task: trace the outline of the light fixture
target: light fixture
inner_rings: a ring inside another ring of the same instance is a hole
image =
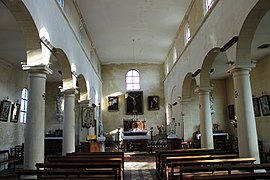
[[[235,36],[225,44],[220,50],[222,52],[224,52],[228,49],[234,44],[238,41],[238,36]]]

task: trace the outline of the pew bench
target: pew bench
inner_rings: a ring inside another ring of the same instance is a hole
[[[117,173],[118,179],[123,179],[122,165],[121,161],[105,161],[107,162],[101,161],[103,162],[96,161],[92,161],[90,162],[69,162],[65,163],[61,162],[57,163],[38,163],[35,165],[37,169],[37,170],[44,169],[75,169],[94,170],[117,170]]]
[[[191,179],[196,180],[227,180],[225,179],[234,180],[248,180],[265,179],[270,179],[270,173],[240,173],[238,174],[233,174],[217,175],[213,175],[199,176],[195,176]]]
[[[206,149],[203,148],[199,149],[186,149],[172,150],[160,151],[156,151],[156,171],[158,175],[162,177],[162,168],[163,170],[165,166],[165,159],[166,157],[177,156],[195,155],[199,155],[213,153],[214,151],[214,149]]]
[[[62,169],[42,170],[24,170],[20,169],[15,171],[17,178],[19,179],[23,176],[37,176],[38,180],[40,178],[44,179],[45,178],[51,179],[56,178],[74,178],[78,179],[81,178],[83,179],[88,178],[109,179],[107,178],[116,180],[117,178],[117,170],[94,170],[74,169]]]
[[[180,174],[180,179],[182,179],[183,173],[187,173],[189,170],[189,173],[201,172],[202,171],[207,172],[207,171],[211,172],[218,171],[218,169],[222,169],[224,171],[229,171],[228,168],[232,167],[236,168],[237,166],[235,165],[239,165],[237,170],[240,170],[241,165],[244,166],[242,170],[246,170],[244,169],[249,167],[246,166],[250,165],[254,165],[250,167],[254,169],[257,165],[251,164],[257,160],[254,158],[234,158],[232,159],[223,159],[203,160],[199,160],[185,161],[173,162],[169,165],[171,170],[169,174],[168,169],[170,168],[166,166],[168,174],[167,172],[166,176],[167,180],[170,177],[174,178],[175,174]],[[176,167],[179,167],[180,170],[177,172],[175,172]]]
[[[165,164],[164,173],[161,173],[168,176],[168,169],[170,169],[170,165],[175,162],[185,161],[204,160],[222,159],[227,159],[238,158],[238,154],[216,154],[212,155],[210,154],[208,155],[198,155],[186,156],[182,156],[166,157]]]
[[[10,171],[11,163],[13,166],[14,171],[15,169],[15,167],[16,163],[20,161],[20,159],[13,157],[10,155],[9,150],[3,150],[1,151],[0,152],[0,163],[1,167],[3,165],[5,165],[3,166],[8,165],[8,171]]]

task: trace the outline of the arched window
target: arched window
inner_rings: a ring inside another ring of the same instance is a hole
[[[138,71],[134,69],[129,70],[126,74],[126,90],[139,90],[140,88],[140,76]]]
[[[27,110],[28,100],[28,89],[26,88],[25,87],[22,91],[21,98],[21,102],[20,117],[20,123],[26,123]]]
[[[213,0],[205,0],[204,3],[204,13],[206,14],[210,8],[211,8],[215,1]]]
[[[189,42],[191,37],[190,33],[190,29],[188,24],[186,24],[185,27],[185,45]]]

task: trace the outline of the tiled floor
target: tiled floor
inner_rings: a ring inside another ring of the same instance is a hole
[[[156,169],[155,160],[155,156],[152,154],[134,154],[128,155],[130,154],[125,154],[125,180],[157,180],[156,172],[155,167]]]

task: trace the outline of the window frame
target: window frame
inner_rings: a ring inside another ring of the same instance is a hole
[[[20,109],[19,122],[23,124],[25,124],[27,120],[28,101],[28,97],[29,93],[28,88],[24,87],[26,88],[23,88],[21,95],[21,104]]]
[[[140,90],[141,89],[140,78],[140,74],[138,70],[134,69],[129,69],[131,70],[128,70],[125,76],[125,86],[127,91],[133,91]],[[139,88],[135,88],[134,85],[138,85]],[[132,75],[130,77],[129,75],[130,71]],[[130,82],[132,83],[128,82],[129,81],[128,78],[132,81]],[[137,81],[135,82],[134,82],[136,77]],[[131,85],[131,88],[129,88],[129,85]],[[134,72],[136,72],[135,76],[134,73]]]

